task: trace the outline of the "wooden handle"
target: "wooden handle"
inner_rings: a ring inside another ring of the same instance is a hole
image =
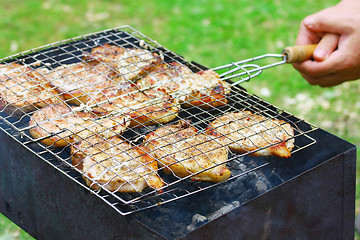
[[[299,45],[287,47],[282,51],[282,54],[286,55],[287,59],[286,63],[294,63],[312,59],[313,53],[315,49],[317,46],[317,44],[311,44],[307,45]]]

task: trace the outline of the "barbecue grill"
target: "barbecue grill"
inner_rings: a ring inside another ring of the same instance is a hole
[[[129,239],[214,239],[225,235],[229,239],[352,239],[354,230],[354,206],[356,151],[354,146],[248,92],[237,84],[259,75],[263,68],[253,64],[233,63],[214,70],[227,68],[226,79],[239,78],[236,83],[228,81],[232,85],[227,104],[220,106],[193,106],[182,108],[175,120],[191,120],[191,125],[202,131],[214,118],[231,111],[248,110],[271,119],[279,119],[291,124],[294,131],[295,146],[289,159],[282,159],[275,157],[254,157],[251,152],[229,154],[226,164],[231,171],[230,179],[219,183],[192,181],[193,174],[182,178],[158,172],[165,184],[160,190],[149,188],[141,192],[129,193],[117,193],[102,187],[95,189],[85,183],[84,173],[72,165],[69,147],[61,148],[46,145],[29,134],[29,120],[32,113],[19,108],[12,112],[4,106],[1,114],[1,166],[0,211],[34,237],[40,239],[76,239],[80,238]],[[37,68],[44,67],[54,69],[59,66],[82,61],[82,54],[104,44],[135,48],[143,48],[159,54],[165,62],[176,62],[186,65],[194,72],[206,69],[203,65],[188,61],[129,26],[124,26],[74,38],[27,51],[1,60],[5,64],[16,62]],[[140,145],[143,136],[153,131],[158,126],[144,124],[140,127],[130,128],[122,136],[135,145]],[[87,110],[88,106],[79,105],[78,109]]]

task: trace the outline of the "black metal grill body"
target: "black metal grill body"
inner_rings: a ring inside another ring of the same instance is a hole
[[[317,143],[296,153],[289,159],[275,159],[260,170],[207,190],[173,202],[126,216],[121,215],[107,204],[53,167],[30,152],[5,133],[0,133],[0,180],[0,211],[11,220],[37,239],[189,239],[217,239],[225,237],[231,239],[353,239],[355,206],[355,184],[356,150],[355,146],[318,128],[310,134],[316,139]],[[267,179],[266,183],[255,180],[261,178]]]

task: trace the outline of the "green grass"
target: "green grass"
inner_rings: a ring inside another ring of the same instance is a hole
[[[34,1],[1,1],[0,17],[0,58],[49,43],[93,32],[124,25],[130,25],[161,44],[191,61],[195,61],[209,67],[214,67],[235,61],[268,53],[280,53],[284,47],[294,44],[300,22],[307,15],[338,2],[334,0],[295,0],[291,1],[279,0],[269,1],[232,0],[162,1],[130,0],[116,1],[88,1],[84,0],[72,1]],[[360,101],[358,97],[360,90],[359,82],[347,83],[337,87],[325,89],[311,86],[289,65],[285,65],[265,70],[262,74],[243,85],[247,90],[292,113],[330,132],[359,146],[360,142]],[[20,231],[4,218],[0,216],[0,235]],[[356,211],[360,213],[360,190],[358,186],[356,194],[357,204]],[[19,238],[15,233],[15,238]]]
[[[4,216],[2,214],[0,217],[0,240],[12,240],[16,239],[25,240],[32,239],[32,237],[25,232],[16,225],[14,224]]]

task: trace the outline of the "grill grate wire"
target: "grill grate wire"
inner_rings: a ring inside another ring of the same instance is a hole
[[[106,188],[110,181],[122,176],[116,174],[98,189],[92,189],[96,184],[85,173],[72,163],[73,154],[69,146],[59,147],[45,145],[41,141],[50,137],[68,132],[68,136],[80,133],[70,129],[61,129],[54,134],[49,132],[40,138],[35,138],[30,134],[29,130],[48,122],[48,118],[29,126],[30,119],[35,111],[42,111],[37,104],[30,102],[30,97],[17,100],[27,102],[32,110],[24,109],[24,107],[14,107],[12,103],[2,103],[0,128],[35,155],[45,161],[111,206],[122,215],[126,215],[153,207],[165,204],[208,189],[226,185],[228,182],[237,180],[259,171],[269,164],[273,159],[252,157],[252,153],[265,149],[279,143],[271,143],[256,150],[243,153],[230,153],[226,160],[220,163],[216,162],[209,168],[211,169],[226,163],[231,171],[231,176],[224,182],[208,182],[192,181],[193,177],[210,169],[205,168],[195,173],[180,177],[175,174],[165,175],[162,170],[173,171],[167,166],[159,166],[159,172],[149,171],[163,179],[164,186],[159,189],[147,188],[140,192],[128,193],[118,193]],[[302,120],[254,95],[237,85],[259,75],[264,68],[247,63],[256,59],[242,61],[215,68],[213,70],[229,69],[222,77],[227,80],[234,78],[240,78],[232,86],[229,94],[225,96],[229,101],[226,105],[214,106],[207,102],[203,102],[199,105],[192,105],[185,108],[181,107],[178,115],[169,123],[161,123],[159,118],[154,120],[158,124],[148,125],[146,121],[135,127],[127,128],[121,137],[127,140],[134,149],[141,145],[146,135],[154,131],[160,126],[167,126],[181,120],[191,120],[190,126],[196,128],[200,133],[204,131],[207,125],[218,117],[227,113],[243,110],[247,110],[270,119],[280,119],[290,124],[294,131],[295,144],[291,154],[299,152],[317,142],[308,134],[318,128],[314,125]],[[151,52],[156,52],[166,63],[175,62],[186,65],[195,73],[206,69],[200,65],[189,62],[136,30],[128,26],[123,26],[70,39],[50,44],[8,57],[0,60],[4,67],[16,62],[33,68],[41,77],[48,78],[48,72],[42,72],[43,67],[50,71],[65,65],[77,63],[86,63],[82,57],[84,52],[89,52],[96,47],[108,44],[128,48],[145,49]],[[114,136],[118,133],[107,127],[100,120],[112,118],[118,127],[124,123],[116,117],[122,116],[122,112],[109,114],[92,119],[94,123],[81,128],[79,132],[89,132],[87,136],[79,138],[85,142],[93,136],[108,134]],[[56,116],[51,116],[51,121],[61,119],[65,116],[70,116],[75,112],[86,112],[105,103],[111,103],[121,97],[115,96],[89,105],[83,104],[75,106],[68,101],[64,101],[65,106],[73,108],[70,112]],[[108,147],[105,151],[100,151],[99,155],[105,153],[107,157],[99,164],[105,168],[106,161],[115,157],[108,152],[116,150],[117,145]],[[3,79],[0,83],[1,99],[6,90],[10,91],[13,95],[17,94]],[[196,156],[208,156],[209,152],[200,145],[191,145],[187,148],[195,148],[198,152]],[[128,97],[134,95],[134,100],[140,100],[141,95],[136,94],[153,88],[137,90],[132,88],[127,93]],[[150,106],[163,103],[156,100],[145,102],[144,106]],[[27,92],[33,92],[33,88],[25,86],[20,81],[19,85]],[[69,74],[77,76],[81,80],[81,72],[70,70]],[[76,126],[82,123],[73,123],[71,119],[65,119],[66,123]],[[97,72],[96,78],[100,76],[112,80],[101,72]],[[10,79],[17,79],[19,75],[14,76],[3,74]],[[90,82],[87,87],[96,88],[96,84]],[[93,126],[104,128],[99,131],[94,131]],[[123,150],[117,150],[119,154],[129,154]],[[140,164],[140,168],[146,168],[147,164]],[[180,94],[180,98],[186,96],[185,92]],[[54,97],[61,99],[60,93]],[[147,115],[139,113],[139,118]],[[93,183],[86,184],[86,179]],[[176,149],[180,152],[187,149]],[[106,137],[102,137],[104,141],[108,141]],[[128,172],[135,172],[131,168]],[[82,95],[87,97],[87,92]],[[58,87],[52,87],[55,91]],[[48,100],[40,98],[40,101]],[[126,182],[131,186],[132,182]],[[282,57],[277,55],[272,57]]]

